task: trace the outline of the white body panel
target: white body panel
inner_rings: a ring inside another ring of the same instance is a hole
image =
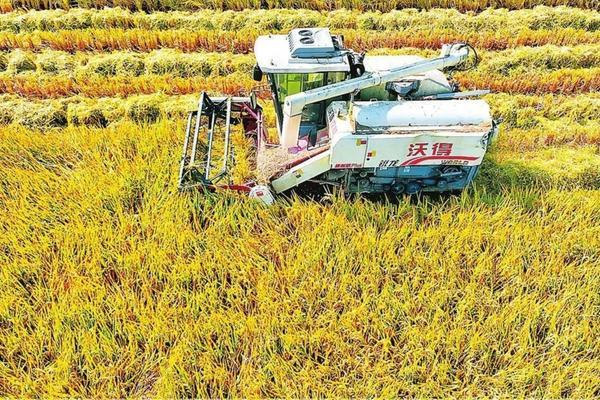
[[[417,132],[409,134],[367,135],[338,134],[334,140],[331,150],[331,169],[391,167],[426,165],[456,165],[475,166],[481,163],[487,147],[487,140],[483,138],[488,134],[474,133],[462,133],[442,131],[425,133]]]
[[[405,131],[415,127],[446,127],[456,128],[456,126],[482,126],[489,130],[492,123],[489,106],[484,100],[452,100],[414,101],[400,100],[398,101],[359,102],[353,104],[351,117],[355,122],[356,130],[373,130],[387,132],[398,131]]]
[[[350,68],[347,57],[340,56],[323,58],[295,58],[290,56],[290,47],[287,35],[270,35],[266,36],[260,36],[256,39],[254,50],[257,63],[263,72],[268,73],[302,73],[325,72],[349,72]]]
[[[393,167],[417,165],[435,165],[448,164],[474,166],[480,164],[486,151],[488,138],[492,128],[492,121],[487,104],[479,100],[435,100],[431,101],[354,102],[352,111],[348,112],[346,102],[333,102],[328,110],[331,144],[331,165],[334,169],[357,168]]]
[[[366,136],[348,135],[338,135],[338,140],[336,140],[332,151],[331,162],[332,168],[336,169],[357,168],[364,166],[368,145],[368,139]]]
[[[487,148],[482,142],[481,134],[472,135],[456,134],[445,134],[441,132],[436,132],[429,134],[418,133],[406,135],[372,135],[368,142],[367,155],[363,167],[390,167],[424,165],[463,165],[474,166],[480,164]]]
[[[282,175],[282,176],[272,181],[271,185],[276,193],[280,193],[309,180],[329,170],[330,168],[330,150],[325,151],[325,152],[318,154],[298,165],[293,167]]]
[[[354,102],[350,104],[352,110],[348,111],[348,103],[340,101],[331,103],[327,111],[330,141],[330,149],[313,157],[294,167],[270,183],[276,193],[280,193],[318,176],[331,169],[379,168],[433,165],[452,165],[475,166],[481,165],[493,127],[488,105],[482,100],[431,100],[425,101]],[[359,124],[367,133],[355,133]]]
[[[274,203],[275,199],[270,191],[269,187],[265,185],[257,185],[251,189],[250,194],[249,192],[249,197],[260,201],[266,205],[271,205]]]

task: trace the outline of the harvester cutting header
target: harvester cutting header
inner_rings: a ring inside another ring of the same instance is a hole
[[[488,93],[484,91],[459,92],[442,71],[467,68],[476,64],[478,57],[470,45],[462,43],[444,45],[438,58],[428,59],[416,56],[367,56],[345,48],[341,36],[331,35],[328,28],[293,29],[288,35],[268,35],[257,38],[254,50],[257,62],[253,74],[255,80],[262,81],[265,76],[272,94],[279,138],[278,143],[268,143],[262,107],[258,104],[254,93],[247,97],[210,98],[205,92],[201,94],[197,110],[189,114],[180,169],[179,184],[181,189],[199,187],[214,189],[219,187],[243,191],[268,203],[272,202],[273,195],[296,189],[332,191],[338,189],[348,193],[403,193],[459,191],[465,188],[475,177],[490,142],[498,130],[486,102],[469,98]],[[253,139],[258,182],[233,183],[229,173],[235,157],[231,143],[231,123],[241,123],[246,136]]]

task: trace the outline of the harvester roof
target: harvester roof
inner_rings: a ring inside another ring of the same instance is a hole
[[[257,62],[261,70],[266,73],[302,73],[325,72],[350,72],[350,66],[344,50],[334,37],[332,37],[328,28],[303,28],[293,30],[287,35],[273,35],[261,36],[257,38],[254,49]]]

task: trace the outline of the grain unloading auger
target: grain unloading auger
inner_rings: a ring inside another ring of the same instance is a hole
[[[346,193],[374,193],[413,194],[419,192],[442,192],[463,190],[474,179],[491,140],[498,131],[486,101],[469,98],[488,93],[484,91],[459,92],[442,71],[467,68],[477,63],[477,56],[471,46],[461,43],[442,46],[440,57],[429,59],[413,56],[366,56],[345,48],[342,37],[331,35],[327,28],[294,29],[287,35],[260,36],[255,43],[256,64],[253,77],[259,82],[266,75],[273,100],[279,138],[279,143],[267,143],[267,130],[263,123],[263,110],[254,96],[210,98],[205,92],[200,97],[198,108],[189,115],[179,176],[180,189],[199,187],[210,189],[222,188],[243,191],[270,204],[274,195],[298,188],[310,191],[324,188],[341,190]],[[257,182],[236,183],[231,180],[230,168],[234,160],[231,123],[241,123],[246,136],[254,140]]]

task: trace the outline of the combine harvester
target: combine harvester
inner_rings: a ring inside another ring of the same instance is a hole
[[[498,131],[486,101],[467,98],[483,95],[489,91],[459,92],[442,71],[464,70],[477,64],[477,55],[472,47],[463,43],[444,45],[438,58],[426,59],[416,56],[366,56],[345,48],[342,37],[331,35],[328,28],[293,29],[288,35],[259,36],[255,44],[256,65],[253,76],[259,82],[266,75],[275,108],[279,143],[268,143],[262,108],[257,102],[255,92],[249,97],[226,97],[212,98],[202,92],[197,109],[189,114],[179,175],[179,189],[201,188],[212,190],[219,188],[244,191],[270,205],[276,195],[296,189],[307,193],[322,192],[414,194],[420,192],[460,191],[469,185],[477,173],[490,142]],[[234,184],[230,172],[234,162],[231,123],[241,124],[246,136],[253,139],[258,182]]]

